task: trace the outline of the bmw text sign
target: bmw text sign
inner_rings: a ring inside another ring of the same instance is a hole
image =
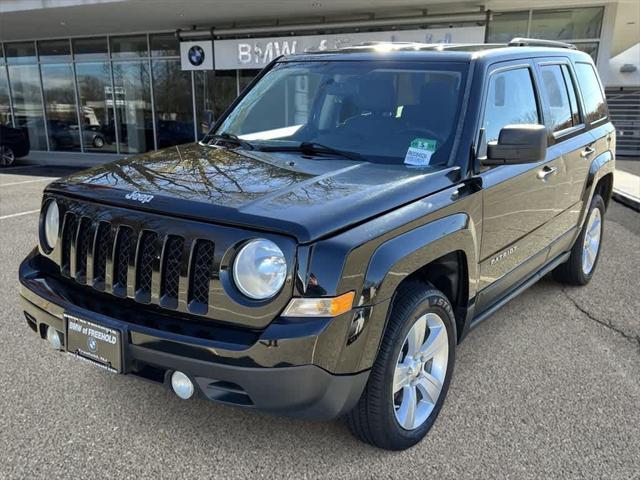
[[[455,43],[484,43],[485,26],[465,26],[460,27],[372,32],[292,36],[246,39],[230,39],[218,40],[214,41],[215,55],[215,68],[219,70],[238,69],[253,69],[262,68],[277,56],[314,51],[320,51],[352,46],[368,42],[380,41],[385,42]]]
[[[211,70],[214,68],[213,55],[213,46],[211,40],[206,40],[202,41],[195,41],[181,42],[180,46],[181,58],[181,66],[182,70]]]

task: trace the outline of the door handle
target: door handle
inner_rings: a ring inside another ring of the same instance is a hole
[[[586,158],[594,153],[595,153],[595,149],[589,146],[588,146],[583,150],[581,151],[580,155],[582,158]]]
[[[537,174],[537,178],[541,180],[546,180],[548,176],[553,175],[557,172],[557,167],[553,167],[545,166],[543,169],[539,170]]]

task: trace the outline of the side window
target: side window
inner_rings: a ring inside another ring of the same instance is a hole
[[[574,81],[567,65],[563,63],[562,67],[562,71],[567,89],[569,93],[569,98],[571,106],[573,125],[579,125],[581,122]]]
[[[542,89],[548,105],[550,114],[549,123],[553,132],[564,130],[573,126],[573,115],[569,95],[561,67],[561,65],[546,65],[541,67],[542,85]]]
[[[595,71],[592,65],[588,63],[578,62],[575,65],[579,85],[582,93],[582,97],[584,104],[585,121],[592,122],[606,117],[606,109],[604,100],[602,90]]]
[[[485,131],[485,141],[490,142],[498,139],[499,133],[504,126],[512,124],[539,124],[540,122],[534,90],[529,68],[519,68],[492,74],[490,78],[484,116],[483,127]]]

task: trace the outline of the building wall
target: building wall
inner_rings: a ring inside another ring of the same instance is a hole
[[[209,71],[182,71],[180,64],[179,42],[173,32],[138,34],[5,42],[0,50],[0,122],[26,129],[29,134],[32,150],[108,154],[131,154],[197,140],[258,72],[261,65],[251,63],[240,69]],[[516,36],[543,38],[571,42],[592,55],[600,67],[605,63],[614,44],[614,25],[620,17],[615,5],[547,9],[527,9],[492,13],[486,26],[486,42],[505,42]],[[429,41],[429,33],[443,27],[477,28],[484,22],[467,20],[457,22],[451,21],[427,26],[422,41]],[[417,26],[406,23],[393,32],[393,38],[405,39],[401,33]],[[327,33],[351,32],[367,30],[365,25]],[[385,27],[369,27],[373,39],[377,38]],[[305,35],[316,33],[313,41],[323,43],[319,32],[304,31]],[[452,41],[445,36],[431,41]]]

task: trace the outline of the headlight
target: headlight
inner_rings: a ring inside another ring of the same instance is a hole
[[[45,207],[43,223],[44,237],[44,247],[48,250],[53,250],[57,243],[59,228],[59,210],[56,201],[52,200],[47,203]]]
[[[249,242],[238,252],[233,264],[233,278],[236,285],[241,292],[248,297],[255,300],[263,300],[274,296],[282,287],[285,281],[287,272],[286,260],[283,253],[277,245],[270,240],[262,239],[257,239]]]

